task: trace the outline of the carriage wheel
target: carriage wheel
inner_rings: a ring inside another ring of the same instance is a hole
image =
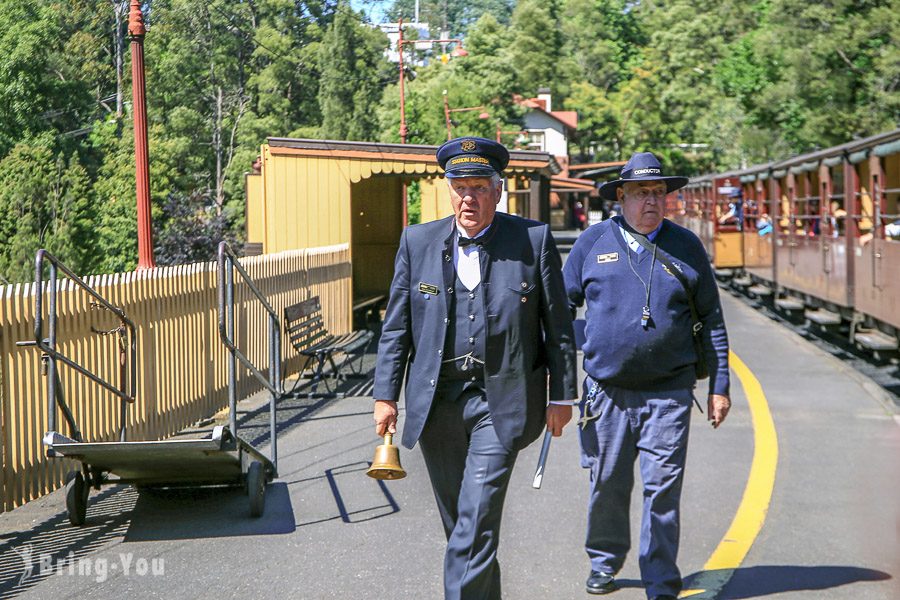
[[[66,498],[66,506],[70,523],[75,526],[80,526],[84,525],[86,518],[87,503],[89,491],[89,487],[86,483],[82,473],[73,471],[67,477],[67,482],[65,486]]]
[[[246,477],[246,484],[250,505],[250,513],[251,517],[259,517],[263,514],[265,499],[266,475],[263,465],[258,461],[253,461],[249,466]]]

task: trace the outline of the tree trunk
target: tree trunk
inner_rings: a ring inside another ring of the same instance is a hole
[[[122,7],[127,6],[127,3],[116,0],[112,0],[114,14],[115,16],[115,31],[114,35],[115,55],[116,83],[116,117],[120,119],[123,115],[123,56],[124,30],[122,20],[123,14]]]
[[[218,85],[216,97],[216,109],[214,126],[213,131],[213,147],[215,155],[216,166],[215,189],[216,212],[217,216],[221,215],[224,202],[224,184],[222,162],[222,145],[221,136],[222,130],[223,96],[222,87]]]

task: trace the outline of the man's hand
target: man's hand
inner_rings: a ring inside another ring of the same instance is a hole
[[[548,404],[546,411],[546,422],[547,428],[551,431],[553,436],[557,437],[561,436],[563,428],[572,419],[572,406],[568,405]]]
[[[376,400],[374,408],[374,416],[376,434],[381,438],[387,433],[395,434],[398,412],[396,401]]]
[[[711,423],[714,428],[718,428],[727,416],[731,406],[731,401],[727,396],[711,394],[708,399],[707,418]]]

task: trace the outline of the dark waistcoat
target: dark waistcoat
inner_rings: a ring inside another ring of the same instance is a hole
[[[440,381],[460,380],[475,382],[483,382],[485,347],[485,315],[483,297],[483,286],[480,284],[470,291],[457,276],[455,280],[454,292],[451,297],[448,313],[449,319],[443,352],[443,359],[440,374]]]

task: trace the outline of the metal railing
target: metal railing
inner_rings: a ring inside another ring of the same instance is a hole
[[[126,417],[127,405],[135,402],[137,364],[135,326],[120,307],[114,306],[46,250],[42,249],[37,252],[35,260],[35,301],[34,340],[17,342],[18,346],[35,346],[41,350],[47,381],[48,431],[56,431],[56,412],[58,407],[69,427],[72,439],[79,442],[84,440],[66,400],[60,384],[57,360],[120,398],[119,441],[126,441]],[[120,322],[120,326],[108,331],[101,331],[92,327],[93,332],[101,335],[116,334],[119,340],[119,385],[115,386],[57,350],[57,312],[58,270],[93,298],[92,306],[104,309],[114,314]],[[45,293],[49,295],[47,338],[44,337],[44,325],[43,310]],[[49,265],[49,277],[45,288],[43,276],[45,260]],[[126,348],[130,348],[130,361],[126,360]],[[130,339],[130,344],[126,343],[126,338]]]
[[[218,328],[222,342],[229,349],[228,370],[229,425],[233,435],[237,436],[237,392],[236,369],[238,360],[270,393],[270,418],[271,460],[277,469],[276,401],[285,394],[281,372],[281,330],[280,321],[277,313],[244,269],[227,243],[223,241],[219,244],[217,256],[218,270]],[[235,340],[234,290],[234,275],[235,269],[241,277],[244,283],[263,307],[269,318],[269,362],[268,377],[254,365],[250,359],[237,347]]]

